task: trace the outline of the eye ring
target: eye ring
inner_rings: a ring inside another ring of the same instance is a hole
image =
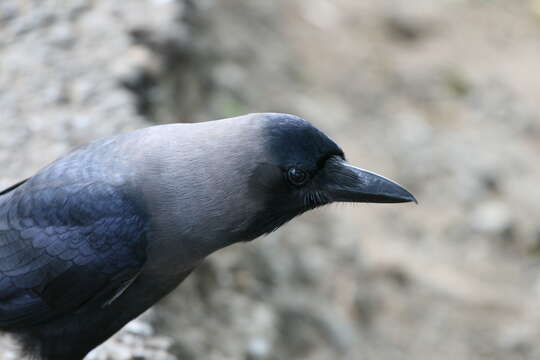
[[[287,174],[287,178],[289,182],[293,185],[297,186],[301,186],[305,184],[309,179],[309,176],[307,172],[301,169],[294,167],[288,169]]]

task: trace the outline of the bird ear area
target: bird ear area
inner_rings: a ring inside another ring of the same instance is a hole
[[[271,191],[275,193],[284,193],[290,190],[290,187],[286,181],[285,182],[284,172],[282,168],[276,165],[269,163],[260,162],[256,166],[251,175],[250,180],[250,184],[253,188],[262,190]]]

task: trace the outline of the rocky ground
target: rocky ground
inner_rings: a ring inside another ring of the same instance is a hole
[[[205,1],[140,0],[129,4],[102,0],[72,2],[3,0],[0,4],[0,181],[3,186],[29,175],[70,148],[95,138],[160,122],[205,120],[257,111],[282,111],[298,114],[314,122],[343,146],[351,162],[398,180],[415,193],[421,205],[379,206],[331,206],[306,215],[271,236],[215,254],[169,298],[94,352],[90,359],[274,359],[471,359],[540,359],[540,225],[540,199],[538,155],[540,148],[540,74],[540,2],[523,0],[355,1],[351,0]],[[7,342],[3,358],[14,358]]]

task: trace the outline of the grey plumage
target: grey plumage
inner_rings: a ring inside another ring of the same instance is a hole
[[[413,196],[398,185],[377,175],[346,165],[342,151],[332,140],[301,118],[284,114],[253,114],[240,117],[196,124],[173,124],[152,127],[90,143],[51,164],[32,177],[0,193],[0,328],[18,336],[28,352],[44,359],[79,359],[173,289],[209,254],[232,243],[250,240],[274,230],[294,217],[310,209],[335,201],[374,202],[400,202],[415,201]]]

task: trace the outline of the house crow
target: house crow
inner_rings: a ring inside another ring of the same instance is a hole
[[[305,120],[288,114],[252,114],[244,116],[196,124],[172,124],[151,127],[89,143],[52,163],[33,176],[0,193],[0,329],[16,336],[28,353],[39,359],[54,360],[80,360],[90,351],[175,288],[206,256],[219,249],[237,242],[249,241],[274,230],[305,211],[334,202],[361,202],[394,203],[415,201],[413,196],[398,184],[373,173],[348,165],[343,152],[335,142]]]

